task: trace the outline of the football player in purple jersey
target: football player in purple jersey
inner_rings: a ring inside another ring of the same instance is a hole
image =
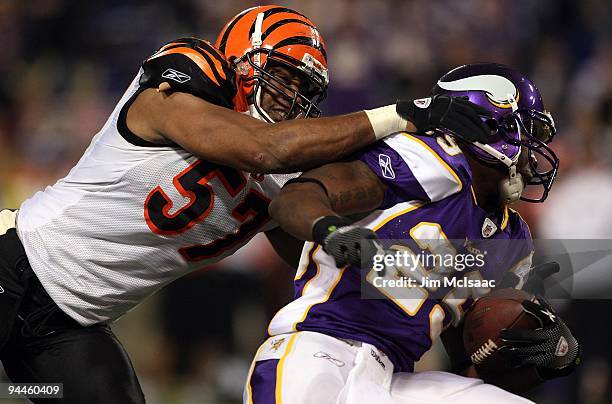
[[[268,329],[270,337],[256,353],[245,389],[244,402],[265,403],[288,400],[294,403],[438,402],[470,403],[477,399],[503,403],[528,401],[480,379],[442,372],[413,373],[413,364],[426,352],[443,329],[455,372],[477,376],[461,344],[452,338],[461,335],[462,314],[489,289],[411,288],[413,295],[399,295],[372,280],[393,280],[399,273],[387,270],[377,275],[371,265],[359,269],[379,252],[379,240],[402,240],[410,251],[446,249],[457,255],[489,246],[482,266],[451,273],[454,278],[500,282],[511,272],[522,287],[530,271],[533,245],[527,224],[508,205],[520,199],[535,202],[545,201],[553,182],[560,162],[549,145],[556,133],[552,117],[544,108],[539,91],[529,79],[510,68],[496,64],[464,65],[447,73],[436,84],[431,98],[398,104],[398,110],[418,125],[422,111],[442,96],[461,96],[489,111],[490,118],[482,118],[490,129],[486,145],[476,141],[467,141],[448,129],[424,134],[399,133],[374,144],[351,161],[327,164],[288,182],[270,206],[270,212],[286,232],[306,241],[295,279],[295,300],[277,312]],[[541,327],[530,331],[503,331],[507,346],[502,353],[524,378],[508,382],[506,377],[485,380],[516,392],[542,381],[570,373],[580,361],[580,348],[570,330],[543,299],[527,309],[540,319]],[[381,299],[363,299],[361,282],[375,286]],[[366,213],[356,222],[355,214]]]

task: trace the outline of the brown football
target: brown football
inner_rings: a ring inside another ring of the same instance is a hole
[[[511,369],[506,360],[497,352],[504,344],[500,337],[501,329],[534,329],[539,327],[539,321],[533,316],[524,311],[521,304],[523,300],[535,300],[534,296],[520,290],[509,288],[494,291],[475,302],[466,314],[463,335],[464,346],[473,363],[480,374],[491,374],[507,372]]]

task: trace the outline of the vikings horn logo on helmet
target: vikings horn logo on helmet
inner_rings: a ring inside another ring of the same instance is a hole
[[[491,103],[501,108],[511,108],[513,103],[517,103],[519,99],[519,92],[515,85],[508,79],[504,77],[496,75],[479,75],[477,76],[467,77],[452,81],[446,82],[441,80],[437,83],[440,88],[449,91],[484,91]]]

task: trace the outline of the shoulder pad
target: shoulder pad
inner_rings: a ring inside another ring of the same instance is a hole
[[[139,81],[140,88],[156,88],[163,82],[168,82],[174,91],[189,93],[217,105],[233,109],[237,89],[235,72],[223,55],[208,42],[195,38],[182,38],[169,42],[163,46],[155,53],[142,63],[143,72]]]

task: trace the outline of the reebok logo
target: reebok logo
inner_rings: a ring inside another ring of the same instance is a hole
[[[338,367],[342,367],[345,366],[345,362],[342,361],[333,357],[327,353],[322,351],[321,351],[314,353],[313,357],[325,359],[329,361],[333,364]]]
[[[162,77],[168,79],[175,81],[179,83],[183,83],[190,80],[191,78],[190,76],[186,74],[176,70],[169,68],[162,73]]]
[[[384,154],[379,154],[379,163],[381,170],[381,172],[384,178],[393,179],[395,179],[395,174],[392,166],[391,159],[388,155]]]
[[[2,286],[0,284],[0,294],[4,293],[4,290]]]

